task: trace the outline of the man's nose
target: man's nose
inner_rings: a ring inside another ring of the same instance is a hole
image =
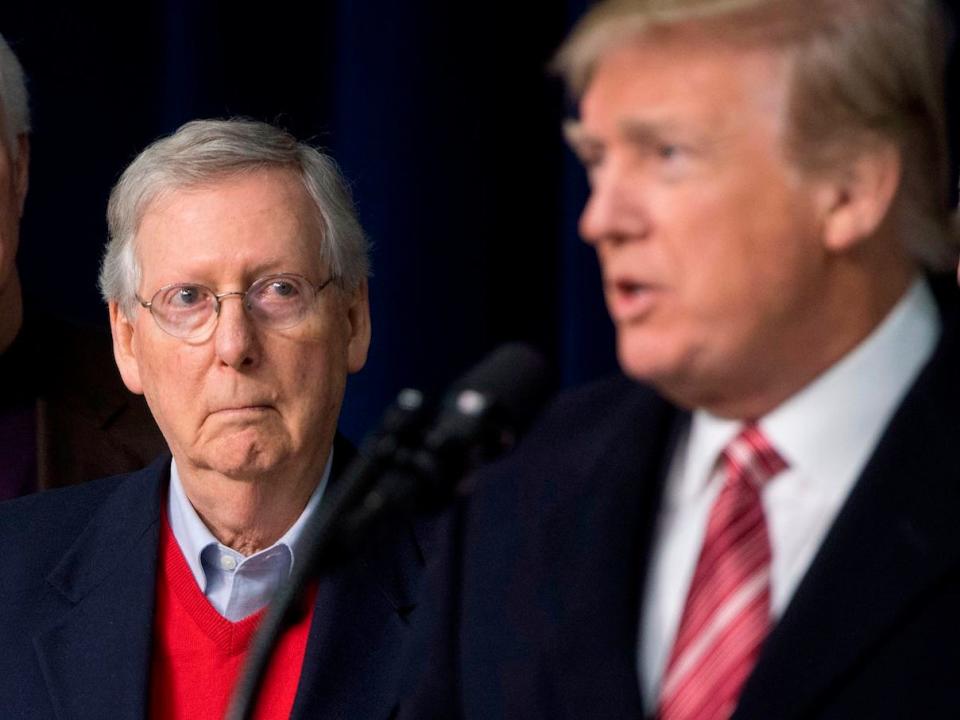
[[[650,226],[650,220],[646,207],[646,191],[643,180],[633,176],[625,169],[612,164],[599,170],[592,175],[590,194],[580,217],[579,230],[584,242],[594,246],[603,242],[615,242],[647,236]]]
[[[260,350],[258,335],[254,322],[244,307],[244,293],[237,291],[219,295],[220,307],[218,321],[214,336],[215,348],[217,355],[223,363],[237,370],[254,366],[259,362]]]

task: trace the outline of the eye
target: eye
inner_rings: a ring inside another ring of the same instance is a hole
[[[206,293],[205,289],[200,286],[192,285],[181,285],[172,288],[166,298],[167,304],[175,308],[189,308],[197,305],[203,302]]]
[[[253,286],[247,298],[248,306],[257,305],[266,308],[272,308],[274,312],[278,307],[298,305],[303,301],[304,291],[301,284],[296,278],[289,276],[267,277]]]
[[[268,285],[270,294],[281,296],[279,297],[287,297],[297,294],[297,289],[294,284],[286,280],[275,280]]]
[[[269,297],[280,299],[286,299],[298,296],[298,287],[289,281],[284,279],[277,279],[270,281],[265,289],[265,295]]]
[[[656,150],[658,157],[664,160],[669,160],[678,156],[681,151],[678,145],[671,144],[660,144]]]

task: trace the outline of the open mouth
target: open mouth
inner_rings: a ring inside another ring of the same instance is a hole
[[[648,287],[646,284],[629,280],[619,280],[613,283],[615,293],[630,296],[635,295],[645,291]]]
[[[609,311],[614,321],[621,321],[637,319],[651,308],[654,300],[655,288],[649,284],[628,279],[619,279],[608,284],[607,291],[607,299]]]

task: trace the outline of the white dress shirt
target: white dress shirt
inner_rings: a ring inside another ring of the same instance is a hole
[[[918,279],[885,319],[862,343],[811,383],[759,421],[760,429],[789,466],[763,488],[762,497],[772,551],[771,584],[771,610],[774,618],[780,617],[899,404],[934,350],[940,334],[939,313],[926,281]],[[694,412],[688,431],[678,444],[667,475],[639,626],[638,671],[647,712],[656,711],[661,681],[671,651],[703,539],[710,509],[723,481],[713,470],[721,451],[742,430],[743,422],[721,419],[701,410]]]
[[[304,527],[320,502],[328,483],[332,461],[332,450],[320,481],[297,520],[276,543],[248,557],[218,542],[199,516],[187,497],[182,485],[176,463],[172,460],[168,512],[172,532],[199,587],[216,610],[230,621],[236,622],[258,611],[268,604],[283,581],[288,578],[293,567],[302,538]]]

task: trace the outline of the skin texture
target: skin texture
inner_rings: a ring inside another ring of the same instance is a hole
[[[19,148],[15,158],[5,143],[0,143],[0,352],[6,349],[16,336],[22,322],[22,305],[21,288],[15,262],[19,241],[19,229],[28,187],[29,155],[29,140],[25,134],[18,137]]]
[[[694,27],[680,27],[615,46],[601,57],[580,105],[581,119],[568,129],[568,138],[587,168],[592,192],[579,222],[582,237],[596,249],[602,270],[607,304],[616,327],[619,361],[627,375],[652,383],[677,403],[731,417],[759,417],[800,389],[864,338],[903,293],[916,270],[897,242],[889,215],[899,179],[899,155],[894,148],[878,143],[876,151],[855,159],[833,177],[804,177],[788,160],[784,142],[789,60],[776,50],[726,47]]]
[[[224,299],[218,323],[210,337],[187,341],[163,333],[148,310],[138,307],[130,319],[112,302],[110,306],[115,354],[123,379],[131,391],[143,393],[177,463],[186,494],[216,538],[246,555],[272,544],[295,521],[320,478],[333,439],[347,375],[363,367],[371,335],[365,283],[350,294],[333,282],[317,296],[313,311],[295,327],[279,330],[264,329],[252,323],[237,297]],[[212,183],[163,195],[147,208],[135,238],[143,276],[138,295],[148,298],[163,285],[192,281],[222,292],[246,289],[256,278],[279,272],[298,273],[317,285],[329,276],[318,258],[322,234],[313,204],[297,178],[285,169],[268,169],[222,179]]]

